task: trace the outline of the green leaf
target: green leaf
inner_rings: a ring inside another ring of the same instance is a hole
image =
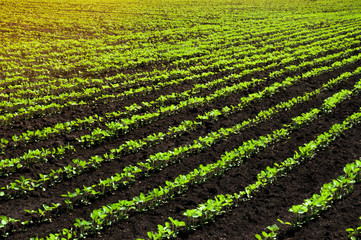
[[[262,240],[262,236],[261,236],[258,234],[256,234],[255,237],[256,239],[261,240]]]

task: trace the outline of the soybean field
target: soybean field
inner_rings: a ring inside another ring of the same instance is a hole
[[[0,6],[0,238],[9,240],[76,239],[361,239],[361,2],[357,0],[82,0],[18,1],[2,0]]]

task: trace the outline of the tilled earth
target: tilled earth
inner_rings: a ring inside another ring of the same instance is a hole
[[[286,176],[280,178],[257,194],[249,201],[243,203],[228,214],[218,217],[214,221],[193,231],[180,233],[179,239],[253,239],[254,235],[262,231],[269,225],[286,215],[290,207],[319,192],[321,186],[342,174],[345,165],[361,157],[361,125],[357,125],[338,138],[328,147],[320,152],[310,161],[299,166]],[[186,209],[193,208],[218,194],[236,193],[242,190],[249,184],[255,182],[257,174],[268,166],[292,156],[297,149],[329,129],[333,124],[342,122],[346,117],[359,110],[361,106],[361,96],[357,95],[339,105],[330,113],[318,118],[308,125],[292,132],[289,138],[276,143],[250,158],[241,165],[228,171],[222,176],[213,178],[203,184],[193,186],[185,193],[152,210],[146,212],[133,214],[127,219],[114,224],[89,239],[130,239],[147,236],[147,231],[153,231],[171,217],[185,220],[182,214]],[[228,117],[220,117],[216,122],[207,122],[195,130],[173,139],[166,139],[159,144],[133,154],[127,155],[116,161],[108,162],[96,169],[49,187],[44,191],[32,191],[20,198],[1,201],[0,214],[23,220],[30,219],[23,209],[38,209],[44,204],[63,202],[61,195],[80,187],[92,185],[115,174],[128,165],[144,161],[152,154],[166,151],[191,143],[199,137],[217,129],[229,127],[253,117],[260,111],[319,87],[344,72],[355,70],[361,63],[357,63],[296,84],[270,97],[265,98]],[[147,177],[143,177],[128,188],[119,189],[113,193],[92,201],[91,204],[75,207],[72,211],[60,213],[49,222],[28,226],[25,231],[18,231],[9,235],[7,239],[26,239],[37,236],[43,237],[56,232],[63,228],[71,228],[76,218],[90,219],[90,215],[93,210],[107,204],[117,202],[122,199],[130,199],[172,180],[178,175],[188,173],[199,166],[218,161],[224,152],[233,150],[246,141],[266,135],[290,122],[292,118],[320,106],[326,98],[343,89],[352,89],[359,77],[353,77],[331,89],[325,90],[308,102],[299,104],[287,111],[281,111],[272,118],[216,144],[206,151],[190,156]],[[2,159],[19,156],[30,149],[53,148],[69,143],[75,146],[76,152],[67,154],[61,159],[52,158],[46,163],[37,163],[11,175],[0,179],[0,187],[21,176],[28,178],[37,176],[71,163],[72,159],[87,159],[95,155],[101,155],[129,140],[143,138],[153,133],[164,132],[171,126],[176,126],[184,120],[195,120],[196,116],[209,110],[230,105],[236,105],[241,97],[261,90],[273,82],[266,81],[260,85],[215,101],[205,106],[184,110],[133,130],[125,135],[110,139],[98,145],[83,149],[76,139],[99,126],[93,126],[89,129],[76,131],[46,140],[19,146],[14,149],[8,149]],[[337,202],[317,219],[280,237],[284,239],[347,239],[346,229],[353,226],[361,214],[360,195],[361,187],[357,185],[354,192],[343,200]],[[185,83],[173,88],[166,89],[144,96],[140,95],[130,99],[118,99],[110,103],[95,102],[86,106],[65,108],[58,114],[44,117],[18,121],[10,125],[0,127],[1,137],[7,138],[25,131],[52,126],[59,122],[64,122],[96,114],[103,115],[107,112],[122,110],[125,106],[155,99],[162,94],[185,91],[193,86]],[[246,77],[242,81],[265,77],[275,68]],[[214,90],[206,90],[197,96],[205,96]],[[282,81],[286,76],[275,80]]]

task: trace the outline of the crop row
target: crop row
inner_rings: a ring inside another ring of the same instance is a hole
[[[295,152],[293,157],[287,159],[279,164],[275,163],[274,167],[268,167],[257,175],[257,182],[249,185],[242,191],[233,194],[219,195],[215,199],[210,199],[196,208],[187,210],[184,214],[188,218],[187,222],[171,219],[171,223],[168,222],[163,225],[158,226],[158,232],[147,232],[150,239],[165,239],[169,237],[174,237],[181,231],[192,229],[202,225],[206,224],[217,216],[225,213],[231,209],[238,206],[243,202],[249,200],[255,194],[267,185],[276,181],[279,177],[287,175],[294,167],[313,158],[319,150],[325,148],[345,131],[351,128],[361,121],[361,112],[359,111],[351,115],[344,120],[342,124],[336,124],[331,127],[329,131],[317,136],[316,140],[310,142],[299,148],[299,151]],[[273,237],[273,233],[266,233],[268,235],[264,237]],[[172,223],[174,222],[178,223],[175,225]],[[270,227],[274,230],[278,229]],[[258,234],[257,237],[262,238]]]
[[[338,177],[330,182],[325,184],[321,187],[320,194],[315,194],[310,198],[305,199],[302,204],[294,205],[288,210],[293,214],[290,217],[290,222],[279,219],[276,220],[282,224],[280,228],[276,223],[267,227],[268,231],[269,232],[263,231],[261,237],[260,233],[256,235],[257,239],[262,239],[262,235],[266,239],[276,239],[277,235],[281,234],[281,232],[286,232],[290,228],[296,229],[320,216],[321,212],[331,208],[333,204],[349,195],[354,189],[354,185],[361,181],[361,160],[356,160],[355,162],[345,165],[344,170],[345,174]],[[356,236],[358,233],[354,233],[350,236]]]
[[[280,50],[279,46],[286,47],[292,47],[297,40],[306,39],[308,43],[317,40],[322,40],[325,33],[318,35],[322,32],[319,30],[311,34],[310,30],[299,31],[295,32],[295,26],[289,30],[275,31],[260,31],[257,29],[247,34],[253,37],[247,37],[235,32],[233,38],[227,35],[227,43],[218,45],[218,48],[222,49],[221,56],[218,51],[212,51],[203,56],[178,60],[177,63],[189,69],[185,70],[179,70],[175,69],[169,72],[164,70],[155,70],[146,77],[141,77],[137,74],[130,75],[118,74],[114,76],[105,78],[106,82],[101,79],[82,79],[78,77],[71,79],[61,79],[51,81],[47,78],[43,80],[39,79],[36,82],[32,81],[22,81],[18,84],[5,86],[10,89],[19,89],[26,88],[25,91],[18,91],[18,93],[13,92],[9,95],[3,95],[3,97],[11,97],[16,101],[15,97],[19,94],[32,95],[38,96],[40,91],[36,88],[46,85],[47,91],[42,91],[41,94],[48,93],[53,86],[55,90],[77,89],[85,86],[90,87],[100,86],[109,83],[119,83],[119,79],[125,80],[121,86],[134,86],[139,85],[139,82],[159,81],[160,79],[164,79],[164,73],[168,80],[172,80],[176,77],[187,76],[184,74],[195,73],[201,71],[218,68],[228,62],[232,63],[231,54],[238,59],[244,56],[250,57],[258,53]],[[331,33],[327,33],[328,37],[339,35],[345,33],[352,33],[353,29],[352,25],[345,26],[336,24],[328,30],[334,29]],[[259,41],[259,46],[265,46],[258,49],[247,43],[249,41]],[[267,40],[258,36],[268,35]],[[269,44],[277,43],[278,47],[273,47]],[[190,66],[194,62],[198,62],[197,66]],[[186,60],[189,63],[183,65]],[[245,37],[247,41],[242,42]],[[357,27],[357,22],[353,24]],[[200,67],[199,63],[204,63]],[[2,91],[6,88],[0,88]],[[238,44],[233,44],[235,42]]]
[[[96,97],[97,101],[112,98],[128,97],[136,93],[148,94],[161,87],[173,84],[178,84],[183,81],[196,80],[198,75],[200,79],[216,74],[213,72],[204,72],[205,69],[201,68],[202,73],[195,76],[189,77],[188,76],[183,79],[178,80],[168,81],[166,83],[160,82],[154,86],[140,87],[136,89],[130,89],[120,94],[115,95],[109,94],[103,94],[103,92],[111,89],[115,90],[124,86],[118,84],[102,85],[100,88],[96,87],[90,88],[77,92],[66,93],[54,96],[44,96],[43,99],[47,99],[43,104],[39,104],[36,100],[29,107],[23,108],[31,101],[28,98],[20,101],[27,104],[22,107],[19,107],[16,103],[5,101],[3,102],[11,109],[17,110],[14,113],[10,112],[1,116],[2,121],[6,123],[13,118],[19,119],[31,117],[38,114],[49,114],[58,112],[61,109],[67,106],[76,105],[84,105],[83,99],[84,100],[92,99]],[[351,36],[357,36],[357,32],[352,31],[348,28],[349,31],[345,30],[340,30],[334,33],[324,33],[322,37],[315,34],[315,36],[311,38],[307,38],[302,41],[296,41],[295,43],[290,39],[284,41],[288,41],[286,49],[296,45],[308,43],[320,39],[326,39],[326,42],[333,42],[343,38],[337,34],[343,33],[347,33],[344,37]],[[275,55],[275,50],[280,47],[267,46],[256,50],[248,50],[247,46],[243,49],[247,52],[244,54],[242,52],[237,54],[243,63],[242,54],[247,56],[258,55],[258,53],[271,51],[272,50]],[[224,71],[230,72],[241,67],[245,68],[249,66],[243,64],[240,66],[234,63],[234,59],[231,61],[221,62],[222,66],[226,62],[227,65],[222,67]],[[212,69],[216,66],[221,67],[218,62],[207,66],[207,68]],[[346,44],[352,45],[351,39],[347,39]],[[187,75],[191,72],[183,71],[181,73]],[[338,36],[334,39],[328,39],[332,36]],[[258,60],[251,64],[254,65],[258,64]],[[77,78],[76,79],[79,83],[84,82]],[[275,61],[276,59],[272,58],[267,61]],[[231,62],[233,66],[227,66]],[[50,102],[50,104],[46,106],[46,102]],[[77,101],[78,97],[83,100]],[[101,82],[103,80],[97,80],[97,82]],[[61,99],[61,101],[56,101],[56,99]],[[255,59],[263,59],[258,57]],[[248,60],[252,61],[252,57]],[[304,52],[301,48],[301,53]],[[149,78],[153,79],[151,75]],[[344,48],[348,49],[341,44]],[[311,46],[307,46],[308,49]],[[235,48],[234,51],[238,51]]]
[[[119,158],[123,155],[139,151],[145,148],[160,142],[165,138],[173,138],[183,133],[194,130],[205,121],[215,121],[221,116],[227,116],[241,110],[252,102],[262,99],[263,97],[270,96],[281,90],[293,84],[296,79],[288,78],[282,82],[274,84],[257,93],[252,94],[247,97],[242,97],[239,104],[224,107],[221,111],[213,110],[197,117],[197,121],[184,121],[177,127],[170,128],[168,132],[164,133],[153,134],[141,140],[130,140],[123,144],[118,148],[110,150],[110,153],[106,153],[103,157],[95,156],[88,161],[73,159],[75,166],[69,165],[47,174],[43,174],[38,180],[28,179],[20,179],[2,188],[7,190],[12,189],[16,192],[8,196],[13,197],[17,195],[22,195],[26,192],[37,187],[43,186],[47,181],[58,182],[65,178],[70,178],[79,174],[92,168],[96,168],[100,166],[103,161],[111,161]],[[227,137],[231,132],[236,133],[249,126],[253,126],[273,116],[279,111],[283,109],[289,109],[296,104],[307,101],[313,96],[320,93],[324,89],[329,88],[343,81],[346,81],[349,77],[359,75],[361,68],[357,68],[353,73],[344,73],[337,78],[332,80],[325,84],[320,88],[308,93],[301,97],[293,98],[287,102],[281,103],[267,110],[261,112],[254,118],[237,125],[229,131],[222,129],[218,131],[210,133],[204,137],[200,137],[199,140],[188,146],[181,147],[172,151],[163,153],[158,153],[154,156],[150,156],[148,161],[138,165],[147,168],[152,168],[149,166],[154,166],[161,162],[160,159],[179,159],[210,147],[222,139]],[[9,169],[15,170],[22,167],[20,162],[24,157],[11,160],[3,160],[4,170]],[[127,176],[131,173],[133,176],[139,169],[130,166],[124,170],[124,175]],[[46,151],[39,151],[36,158],[38,162],[42,155],[47,155]],[[17,164],[6,164],[7,161],[12,163],[16,160]],[[131,168],[133,170],[128,173]]]
[[[235,84],[231,87],[227,87],[223,89],[218,90],[213,94],[207,97],[206,99],[197,97],[191,98],[176,105],[172,105],[165,107],[160,107],[158,112],[150,113],[146,113],[142,115],[132,115],[132,118],[122,119],[122,123],[114,122],[110,122],[106,124],[109,130],[96,129],[91,135],[85,135],[81,137],[80,141],[90,145],[112,135],[116,135],[120,132],[126,133],[131,125],[137,127],[141,120],[143,124],[149,121],[153,121],[158,118],[174,114],[174,112],[185,107],[192,107],[205,104],[204,102],[209,102],[220,97],[223,97],[233,92],[248,88],[258,82],[266,81],[268,79],[255,79],[252,81]],[[97,116],[85,118],[84,120],[76,120],[62,124],[60,123],[53,128],[48,127],[43,130],[29,131],[20,136],[14,135],[12,138],[14,146],[18,145],[18,142],[27,142],[37,140],[43,140],[55,135],[70,131],[74,129],[81,128],[83,124],[88,127],[95,123],[98,123],[117,116],[123,116],[135,111],[138,111],[143,107],[139,105],[134,104],[128,108],[128,111],[122,112],[114,112],[106,114],[106,118]],[[313,66],[318,63],[332,61],[330,60],[342,56],[347,56],[354,52],[360,50],[357,48],[355,49],[350,49],[339,53],[316,59],[313,61],[308,61],[299,66],[294,65],[287,67],[286,71],[276,71],[272,73],[272,77],[279,77],[286,73],[299,71],[299,70],[309,66]],[[143,106],[150,107],[156,105],[160,105],[164,102],[171,100],[177,100],[182,99],[185,97],[190,97],[190,93],[199,91],[196,89],[206,89],[211,86],[214,86],[225,81],[216,80],[216,81],[201,85],[197,85],[193,90],[186,91],[179,95],[173,94],[159,98],[155,101],[149,102],[148,103],[142,102]],[[304,75],[304,77],[309,77],[312,75],[319,74],[323,71],[327,71],[328,69],[320,67],[321,71],[318,73],[309,71],[309,76]],[[1,139],[3,149],[8,145],[9,140]],[[356,61],[357,57],[351,57],[351,61]],[[333,67],[338,67],[336,62],[330,69]],[[250,74],[249,70],[244,74]],[[243,75],[238,75],[237,78],[238,78]],[[342,62],[346,63],[346,59]],[[255,69],[257,72],[258,68]]]
[[[309,112],[294,118],[291,124],[285,125],[285,128],[273,131],[273,133],[266,136],[260,136],[258,140],[253,139],[246,142],[243,145],[231,152],[225,153],[219,161],[213,164],[203,165],[186,175],[181,175],[172,182],[166,182],[166,186],[156,188],[147,194],[142,194],[138,197],[134,197],[132,201],[122,200],[117,203],[111,204],[95,211],[91,214],[92,222],[84,220],[78,220],[75,224],[79,231],[72,233],[78,234],[82,237],[88,231],[92,232],[101,230],[103,227],[121,219],[127,218],[129,211],[143,211],[149,208],[154,208],[168,199],[189,189],[189,184],[198,184],[203,182],[208,179],[221,174],[228,169],[239,165],[247,158],[255,154],[261,149],[265,148],[270,144],[284,138],[292,132],[292,129],[296,129],[314,120],[318,115],[327,113],[339,103],[351,96],[352,91],[344,90],[327,99],[320,109],[313,109]],[[79,199],[81,190],[67,195],[68,199],[67,204],[74,203],[73,197],[76,202],[87,202],[91,196],[101,194],[101,192],[88,187],[84,187],[83,197]],[[354,90],[358,93],[360,84],[359,82]],[[301,147],[300,149],[303,155],[305,152]],[[70,229],[67,233],[71,233]]]

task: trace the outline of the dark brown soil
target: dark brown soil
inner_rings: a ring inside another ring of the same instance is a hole
[[[204,226],[193,232],[183,232],[178,236],[182,239],[252,239],[255,234],[261,232],[267,226],[273,223],[287,211],[289,207],[318,192],[321,185],[342,174],[343,166],[361,156],[361,142],[359,136],[361,126],[356,126],[333,142],[330,147],[318,153],[313,160],[297,168],[289,174],[263,190],[250,201],[244,203],[229,214],[216,218],[215,222]],[[215,195],[237,192],[254,181],[257,173],[266,167],[285,159],[301,146],[330,128],[332,124],[340,122],[361,107],[361,96],[356,96],[341,104],[331,113],[319,118],[309,125],[292,133],[290,138],[275,144],[248,160],[241,166],[228,171],[223,176],[212,179],[201,185],[194,186],[183,195],[179,196],[154,210],[132,215],[126,220],[107,228],[96,236],[88,237],[96,239],[133,239],[137,237],[146,237],[147,231],[155,230],[158,224],[163,224],[169,217],[182,218],[181,214],[188,208],[193,208]],[[25,239],[35,236],[45,236],[64,228],[71,228],[76,218],[88,219],[92,210],[121,199],[130,199],[142,192],[146,192],[181,174],[185,174],[202,164],[214,162],[226,151],[230,151],[250,139],[267,134],[291,121],[291,118],[321,105],[323,100],[342,89],[351,89],[359,78],[354,77],[332,89],[324,91],[308,102],[300,104],[290,110],[279,113],[275,117],[213,146],[210,150],[189,157],[146,178],[142,178],[128,189],[123,189],[93,201],[90,205],[77,207],[72,211],[52,217],[52,222],[32,225],[25,232],[19,231],[11,234],[6,239]],[[116,173],[125,166],[144,160],[151,154],[166,151],[191,142],[197,138],[222,127],[228,127],[254,116],[261,110],[266,109],[276,104],[321,86],[322,84],[346,71],[352,71],[360,64],[355,64],[315,78],[302,82],[250,106],[240,112],[212,123],[208,123],[194,131],[175,139],[168,139],[160,144],[135,154],[124,157],[120,160],[104,164],[100,168],[50,187],[45,192],[33,191],[18,199],[2,201],[0,214],[23,220],[29,219],[22,209],[37,209],[43,204],[62,202],[61,195],[84,185],[89,186]],[[62,166],[75,158],[86,159],[94,155],[100,155],[117,146],[127,139],[136,139],[154,132],[164,131],[186,119],[194,119],[197,115],[210,109],[217,108],[236,103],[240,96],[261,90],[262,85],[240,94],[235,94],[198,109],[184,111],[135,130],[124,136],[88,149],[76,147],[76,153],[67,155],[61,160],[52,159],[49,163],[37,164],[0,180],[3,185],[23,175],[27,177],[35,177],[40,173],[45,173],[52,168]],[[317,235],[320,240],[326,235],[330,239],[340,239],[346,236],[345,229],[354,225],[358,218],[359,213],[354,202],[358,201],[357,194],[360,190],[357,187],[355,193],[345,200],[337,203],[334,208],[323,214],[319,220],[311,223],[289,237],[293,239],[310,239]],[[87,132],[82,131],[49,140],[22,146],[12,152],[7,152],[4,156],[8,157],[15,156],[24,151],[44,146],[53,147],[69,142],[75,145],[75,137]],[[41,128],[47,122],[55,122],[68,115],[50,116],[48,121],[40,121],[33,128]],[[15,133],[18,125],[33,124],[36,119],[11,125]],[[98,112],[108,111],[109,105],[98,105],[94,110]],[[332,221],[335,217],[343,220]],[[74,109],[69,112],[75,112],[80,109]]]

